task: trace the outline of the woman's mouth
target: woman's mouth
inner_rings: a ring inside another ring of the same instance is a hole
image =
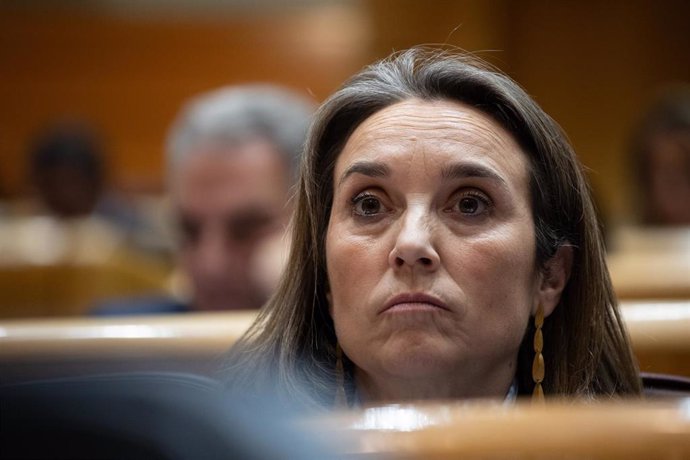
[[[381,313],[390,312],[414,312],[421,311],[450,310],[446,304],[436,297],[428,294],[420,293],[404,293],[402,294],[396,295],[390,299],[385,303]]]

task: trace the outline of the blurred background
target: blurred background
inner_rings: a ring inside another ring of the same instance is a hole
[[[182,103],[195,94],[228,84],[267,82],[287,86],[320,102],[363,66],[394,51],[418,44],[449,44],[474,52],[514,77],[566,131],[583,163],[587,166],[607,235],[642,219],[640,186],[631,157],[640,122],[656,100],[690,83],[690,3],[683,0],[548,1],[544,0],[121,0],[3,0],[0,4],[0,312],[2,318],[84,313],[95,304],[110,297],[150,294],[184,295],[184,284],[176,275],[165,193],[166,173],[164,150],[166,134]],[[111,199],[110,214],[125,231],[111,235],[106,229],[60,228],[45,220],[33,220],[30,225],[13,226],[14,217],[36,215],[34,202],[40,191],[29,157],[45,131],[57,123],[88,131],[103,159],[101,188]],[[675,272],[676,278],[690,280],[687,257]],[[96,237],[76,240],[74,235],[87,233]],[[624,270],[631,262],[612,261]],[[687,285],[679,295],[689,297]]]

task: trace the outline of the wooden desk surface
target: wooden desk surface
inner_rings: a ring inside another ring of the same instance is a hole
[[[11,320],[0,322],[0,363],[13,364],[35,362],[91,361],[96,362],[154,359],[161,361],[167,359],[194,361],[215,359],[224,353],[250,325],[256,313],[252,311],[99,318],[79,318],[24,320]],[[690,376],[690,301],[666,301],[662,302],[626,302],[621,306],[642,371],[673,373]]]
[[[614,288],[619,299],[642,299],[651,298],[684,299],[690,298],[690,252],[668,254],[648,253],[635,253],[613,254],[608,257],[608,264]]]
[[[613,284],[619,299],[647,299],[651,298],[690,299],[690,227],[658,227],[624,227],[617,230],[611,238],[613,247],[607,258]]]
[[[174,314],[166,315],[83,318],[74,318],[15,320],[0,322],[0,358],[7,359],[23,356],[37,356],[61,358],[65,356],[102,356],[109,354],[123,355],[144,353],[159,354],[211,355],[226,350],[246,331],[256,315],[255,311],[239,311],[237,312]]]
[[[205,353],[225,350],[248,328],[255,316],[255,311],[237,311],[235,312],[197,313],[145,316],[53,318],[20,320],[6,320],[0,322],[0,357],[6,358],[17,354],[28,355],[38,353],[47,355],[79,352],[97,355],[117,349],[125,351],[144,351],[146,347],[185,353]],[[679,347],[690,347],[690,300],[684,301],[655,301],[623,302],[621,308],[626,324],[635,345],[646,349],[671,349]]]
[[[520,402],[514,406],[506,406],[499,402],[454,402],[430,404],[394,405],[368,408],[318,418],[307,422],[309,428],[322,432],[336,444],[336,449],[348,458],[436,459],[584,459],[690,459],[690,398],[673,403],[620,402],[616,403],[551,403],[537,407],[528,402]]]

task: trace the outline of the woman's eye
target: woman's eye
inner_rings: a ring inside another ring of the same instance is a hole
[[[383,210],[383,205],[379,199],[371,195],[361,195],[354,198],[353,201],[353,210],[354,214],[361,216],[370,216],[380,214]]]
[[[476,213],[479,208],[481,204],[478,199],[470,197],[464,197],[459,202],[459,209],[461,213],[468,214],[472,214]]]
[[[480,215],[486,212],[490,207],[491,203],[488,197],[472,193],[460,197],[456,205],[457,206],[456,210],[463,215],[470,215],[468,216]]]

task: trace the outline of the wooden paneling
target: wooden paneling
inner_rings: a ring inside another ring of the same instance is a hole
[[[587,167],[602,209],[611,223],[634,216],[636,204],[629,201],[629,180],[628,143],[633,127],[651,99],[668,84],[682,82],[690,85],[690,36],[687,24],[690,13],[690,3],[680,0],[648,1],[643,0],[589,1],[585,2],[529,0],[511,2],[510,63],[508,70],[563,127],[572,141],[578,154]]]
[[[681,0],[585,2],[529,0],[477,0],[420,2],[412,0],[365,0],[353,2],[313,4],[309,7],[249,11],[230,9],[175,16],[160,8],[143,13],[56,10],[0,6],[0,189],[22,190],[22,155],[32,134],[49,120],[66,115],[87,117],[100,127],[108,140],[116,183],[134,189],[161,189],[162,147],[168,125],[183,100],[198,92],[225,84],[258,80],[278,82],[312,94],[320,101],[358,68],[394,50],[421,43],[445,43],[476,51],[514,76],[567,131],[584,163],[592,170],[591,175],[602,209],[614,224],[635,211],[628,199],[627,140],[636,119],[652,97],[668,82],[690,82],[690,35],[687,31],[690,3]]]
[[[238,15],[222,10],[217,14],[185,17],[127,16],[57,10],[0,8],[0,181],[12,191],[22,190],[23,155],[34,132],[53,119],[68,116],[85,118],[92,121],[106,136],[115,181],[121,185],[137,188],[161,189],[164,138],[169,125],[183,101],[196,93],[222,85],[258,81],[280,83],[321,100],[365,62],[368,36],[358,8],[327,5],[318,8]]]
[[[366,3],[375,33],[371,56],[372,60],[382,58],[394,51],[421,44],[437,45],[442,44],[460,48],[476,53],[501,67],[506,64],[506,46],[509,42],[509,2],[505,0],[440,0],[429,2],[422,2],[415,0],[370,0]]]
[[[106,263],[90,264],[55,264],[43,266],[0,266],[0,315],[3,319],[16,318],[32,318],[74,316],[86,315],[90,310],[107,300],[132,298],[138,296],[169,295],[168,282],[170,271],[166,266],[145,260],[128,260],[114,260]]]

